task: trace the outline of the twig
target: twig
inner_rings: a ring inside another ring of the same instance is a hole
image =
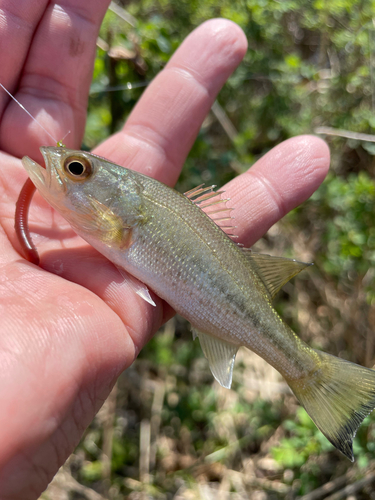
[[[299,500],[318,500],[322,498],[340,488],[346,484],[350,479],[353,474],[351,473],[346,473],[346,474],[326,483],[322,486],[307,494],[299,498]]]
[[[238,133],[236,129],[224,110],[216,100],[212,105],[211,110],[215,117],[219,122],[222,127],[233,144]]]
[[[97,47],[101,49],[106,52],[109,50],[109,44],[104,40],[100,37],[98,35],[96,43]]]
[[[134,17],[130,14],[123,8],[118,5],[114,2],[112,1],[110,4],[108,9],[115,13],[117,15],[122,19],[133,27],[135,27],[137,23],[137,21],[135,17]]]
[[[150,448],[151,430],[150,421],[145,419],[141,421],[140,432],[140,453],[139,472],[140,480],[143,484],[150,483]]]
[[[240,472],[228,469],[227,474],[233,484],[237,483],[237,485],[240,480],[245,487],[258,488],[283,494],[289,493],[292,489],[291,487],[279,481],[274,481],[266,478],[262,478],[256,477],[252,475],[245,475]]]
[[[314,129],[314,133],[318,134],[327,135],[337,136],[362,141],[371,142],[375,142],[375,135],[362,133],[353,132],[345,130],[332,128],[333,127],[318,127]]]
[[[103,421],[103,440],[101,460],[102,464],[102,478],[105,480],[110,479],[111,473],[112,447],[113,443],[114,423],[115,414],[116,408],[117,386],[117,381],[106,401],[103,408],[105,411]]]
[[[156,459],[157,449],[158,443],[158,439],[161,423],[161,415],[165,394],[165,382],[161,382],[156,381],[154,388],[154,396],[152,405],[151,414],[150,430],[151,434],[150,457],[150,471],[154,470]]]
[[[358,481],[351,485],[346,486],[346,487],[334,494],[326,498],[326,500],[341,500],[342,498],[346,498],[350,495],[352,495],[362,490],[366,486],[370,485],[371,483],[375,481],[375,473],[371,473],[362,479]]]
[[[66,466],[61,468],[44,494],[47,498],[57,498],[57,494],[56,489],[57,488],[66,492],[73,492],[78,494],[82,496],[88,500],[107,500],[107,497],[105,497],[88,487],[81,484],[72,477],[69,471]]]
[[[225,458],[228,458],[231,454],[235,453],[239,449],[248,445],[254,438],[249,435],[245,435],[247,436],[242,437],[219,449],[205,456],[203,459],[204,462],[209,464],[221,461]]]

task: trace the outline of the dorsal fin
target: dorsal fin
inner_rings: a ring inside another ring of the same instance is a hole
[[[184,193],[185,196],[201,209],[229,236],[233,239],[237,238],[237,235],[233,234],[236,227],[232,222],[234,219],[230,214],[233,208],[226,207],[226,203],[231,200],[228,198],[222,200],[221,196],[225,191],[215,191],[216,186],[215,185],[204,187],[204,183]],[[206,210],[211,207],[214,209]],[[218,217],[213,217],[219,215]]]
[[[304,269],[313,264],[300,262],[296,260],[282,257],[277,257],[264,254],[254,253],[249,249],[243,248],[242,250],[249,260],[253,269],[258,275],[263,283],[270,298],[271,301],[281,288],[284,285],[292,278]]]

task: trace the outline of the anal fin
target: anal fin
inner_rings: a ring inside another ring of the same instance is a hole
[[[193,328],[193,338],[199,337],[200,343],[204,354],[209,363],[211,371],[215,379],[224,387],[229,389],[231,387],[232,381],[233,370],[235,359],[239,346],[230,343],[221,339],[212,336],[197,329]]]

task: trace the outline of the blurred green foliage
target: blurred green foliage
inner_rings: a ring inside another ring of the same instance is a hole
[[[333,448],[330,444],[318,430],[309,417],[303,408],[299,408],[293,420],[288,419],[283,422],[283,426],[287,432],[288,437],[281,440],[279,446],[273,448],[272,452],[275,459],[281,464],[286,467],[300,467],[306,462],[310,455],[319,453],[330,450]]]
[[[91,148],[121,127],[147,85],[165,65],[175,50],[192,30],[207,19],[222,16],[239,24],[247,36],[249,48],[244,60],[219,93],[218,102],[235,129],[235,136],[228,136],[213,112],[208,116],[191,151],[178,184],[178,189],[184,191],[204,182],[221,185],[248,168],[260,157],[283,140],[325,126],[372,135],[375,127],[374,101],[375,29],[373,24],[374,0],[243,0],[234,2],[227,0],[129,0],[124,3],[128,22],[109,10],[102,26],[91,92],[84,147]],[[264,481],[266,496],[253,498],[284,498],[282,491],[289,491],[287,498],[306,493],[349,469],[350,463],[338,454],[316,428],[303,409],[293,410],[294,398],[282,392],[267,400],[249,396],[243,384],[247,367],[236,363],[234,384],[235,398],[231,404],[214,385],[197,341],[193,342],[187,324],[179,318],[173,329],[155,336],[120,381],[113,437],[110,490],[104,480],[101,453],[104,437],[99,417],[88,430],[74,457],[79,480],[114,498],[173,498],[177,491],[191,491],[190,498],[198,498],[197,483],[221,481],[225,470],[251,470],[245,477],[269,478],[277,483],[277,488]],[[314,269],[280,294],[276,307],[302,337],[345,357],[372,366],[374,362],[373,332],[375,327],[375,194],[374,167],[375,143],[327,135],[332,154],[331,173],[310,200],[287,216],[277,231],[266,236],[260,244],[269,251],[293,255],[302,248],[317,263]],[[362,426],[354,444],[360,470],[375,461],[375,419],[370,416]],[[142,481],[139,462],[141,423],[150,420],[151,437],[156,448],[151,450],[151,481]],[[269,472],[260,465],[263,457],[271,457],[274,469]],[[258,487],[244,479],[249,497]],[[162,390],[161,407],[155,411],[158,391]],[[222,469],[213,468],[214,463],[222,464]],[[230,489],[237,492],[235,480]]]
[[[372,304],[375,299],[374,291],[375,279],[374,267],[375,263],[375,181],[366,170],[346,175],[329,174],[323,184],[304,205],[300,206],[289,215],[289,221],[305,227],[305,231],[315,231],[319,238],[319,244],[316,250],[316,262],[323,271],[335,279],[346,285],[348,289],[354,281],[362,280],[368,303]]]
[[[227,0],[192,2],[144,1],[126,3],[127,11],[134,16],[135,26],[130,25],[109,11],[101,30],[101,37],[112,46],[122,45],[134,54],[133,60],[118,61],[113,75],[108,69],[111,64],[105,51],[99,50],[92,88],[103,88],[107,85],[148,82],[160,71],[183,39],[198,25],[208,19],[220,16],[228,18],[239,24],[247,36],[249,48],[244,61],[222,90],[219,99],[238,131],[234,146],[227,140],[219,141],[212,132],[202,133],[188,164],[190,169],[206,170],[211,160],[219,173],[230,168],[230,162],[236,161],[245,167],[283,139],[312,130],[318,125],[327,125],[359,132],[371,132],[375,125],[372,103],[373,93],[371,59],[375,44],[375,34],[372,22],[373,6],[371,1],[277,1],[271,0],[231,2]],[[86,141],[91,146],[111,131],[110,119],[101,109],[112,96],[103,92],[93,96],[90,105],[90,120],[97,124],[92,115],[99,114],[101,127],[88,127]],[[119,127],[141,94],[142,89],[124,90],[115,100],[123,112],[121,118],[117,114],[115,127]],[[352,149],[366,149],[357,143]],[[216,131],[223,139],[222,131]]]

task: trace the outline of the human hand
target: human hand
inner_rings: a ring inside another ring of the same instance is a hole
[[[66,222],[36,194],[29,219],[35,242],[41,255],[41,267],[34,266],[23,259],[14,230],[15,203],[26,175],[19,158],[26,154],[39,161],[39,145],[51,145],[51,139],[4,94],[0,92],[0,191],[0,331],[0,498],[7,499],[36,499],[78,442],[82,433],[106,398],[119,374],[131,364],[142,347],[172,312],[164,302],[153,295],[157,307],[149,306],[123,281],[115,267],[77,236]],[[66,142],[68,148],[79,149],[82,140],[97,32],[109,0],[77,1],[58,6],[45,0],[24,3],[0,0],[0,11],[6,20],[0,27],[0,80],[55,137],[60,138],[70,129]],[[198,28],[186,39],[165,68],[148,87],[123,129],[99,146],[94,152],[114,162],[150,175],[170,185],[174,184],[201,125],[223,83],[241,60],[246,50],[246,39],[238,27],[227,20],[211,20]],[[324,142],[314,137],[302,136],[284,142],[267,154],[246,173],[231,181],[225,188],[233,206],[239,240],[249,247],[276,221],[311,195],[324,178],[329,165],[329,152]]]

